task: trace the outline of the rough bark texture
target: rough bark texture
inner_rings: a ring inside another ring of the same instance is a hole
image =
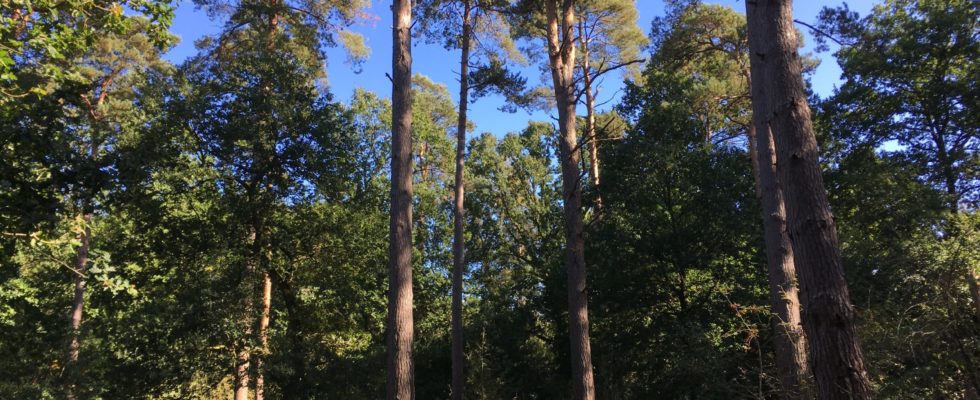
[[[749,147],[756,183],[757,195],[760,201],[766,247],[769,286],[773,318],[772,322],[777,368],[783,399],[812,399],[810,383],[811,376],[808,365],[806,340],[802,330],[799,299],[792,245],[786,227],[785,208],[782,190],[777,180],[775,151],[767,125],[760,119],[754,123],[760,123],[759,129],[764,129],[763,134],[759,134],[755,125],[749,127]]]
[[[76,399],[77,377],[79,373],[77,369],[80,353],[80,332],[83,319],[85,290],[86,286],[85,277],[87,270],[90,246],[91,232],[90,225],[93,215],[92,210],[83,210],[82,220],[85,224],[79,238],[80,244],[77,248],[74,263],[73,279],[74,287],[74,296],[72,310],[70,316],[70,322],[71,336],[69,344],[68,355],[65,371],[67,378],[66,397],[70,400]],[[85,208],[89,208],[89,202],[85,202]]]
[[[468,70],[471,34],[471,5],[469,1],[464,1],[464,7],[461,42],[459,112],[458,112],[455,174],[454,191],[454,228],[453,251],[452,290],[452,376],[451,396],[452,400],[463,400],[465,377],[462,308],[463,277],[465,265],[464,211],[464,197],[465,193],[464,178],[468,93],[469,89]]]
[[[411,69],[412,65],[410,28],[411,24],[411,0],[393,0],[393,9],[392,112],[391,202],[389,264],[389,281],[387,331],[387,400],[414,400],[414,372],[412,354],[414,327],[413,314],[412,261],[412,120]]]
[[[775,143],[779,182],[783,185],[787,217],[787,225],[803,296],[803,326],[809,343],[818,399],[871,399],[871,391],[859,342],[854,327],[855,312],[851,304],[843,270],[835,224],[828,202],[818,161],[818,153],[801,73],[801,64],[797,50],[798,43],[792,17],[792,0],[748,0],[746,4],[751,62],[753,111],[771,130]]]
[[[259,326],[259,340],[260,350],[257,355],[256,362],[255,400],[264,400],[264,359],[267,354],[269,349],[268,342],[268,328],[270,323],[272,291],[272,282],[269,273],[265,272],[263,278],[262,301],[263,308]]]
[[[583,213],[581,208],[580,155],[576,132],[576,101],[574,80],[575,58],[575,18],[571,0],[555,1],[548,0],[546,6],[548,25],[547,34],[549,60],[558,110],[560,135],[559,152],[563,186],[563,211],[566,243],[565,254],[565,263],[568,279],[568,294],[573,400],[594,400],[595,392],[590,346],[583,230]]]

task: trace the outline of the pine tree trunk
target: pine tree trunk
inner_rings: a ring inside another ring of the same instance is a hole
[[[599,173],[600,169],[598,153],[597,131],[595,125],[595,101],[593,89],[593,82],[591,73],[589,47],[584,20],[579,20],[579,38],[581,46],[583,50],[582,59],[582,68],[583,88],[586,101],[586,108],[587,114],[585,122],[586,139],[589,145],[589,154],[590,158],[589,171],[590,184],[595,193],[595,205],[597,210],[601,212],[602,206],[602,198],[599,189],[600,181],[600,177]]]
[[[835,224],[826,195],[819,164],[817,146],[805,93],[790,0],[751,0],[746,2],[751,60],[753,113],[771,129],[775,145],[779,181],[783,186],[787,218],[787,225],[803,295],[803,326],[809,343],[818,399],[871,399],[871,390],[854,324],[855,312],[851,303],[844,275]]]
[[[556,1],[546,1],[548,24],[548,54],[558,109],[560,137],[559,152],[563,191],[563,209],[566,245],[565,252],[565,264],[568,281],[568,294],[573,400],[594,400],[595,390],[590,348],[585,259],[584,254],[583,221],[579,164],[581,160],[576,131],[576,101],[574,79],[575,60],[574,31],[575,18],[571,0],[563,0],[560,13]]]
[[[65,373],[67,377],[66,397],[70,400],[76,399],[76,390],[79,376],[78,363],[80,355],[81,328],[84,310],[84,299],[86,284],[85,277],[87,269],[90,247],[91,231],[90,224],[94,214],[89,210],[91,202],[84,202],[82,219],[84,226],[79,237],[80,244],[76,250],[73,275],[74,291],[74,296],[70,320],[70,340],[68,352],[68,358],[65,369]]]
[[[239,323],[241,331],[242,342],[238,344],[239,348],[236,354],[235,381],[234,400],[248,400],[250,375],[251,346],[249,342],[252,335],[253,293],[254,275],[257,267],[256,256],[258,252],[258,240],[256,224],[249,227],[249,240],[250,246],[253,250],[246,261],[243,280],[242,301],[242,315]]]
[[[387,400],[414,400],[414,375],[412,355],[413,334],[414,336],[412,273],[412,120],[411,33],[411,10],[412,4],[410,0],[394,0],[392,8],[394,25],[393,29],[392,120],[391,196],[389,271],[387,361]]]
[[[264,400],[264,360],[269,351],[268,338],[268,328],[270,323],[272,291],[272,282],[269,273],[265,272],[263,278],[262,302],[263,308],[259,326],[259,340],[260,350],[256,358],[255,400]]]
[[[766,249],[771,304],[773,315],[773,325],[777,372],[784,399],[812,399],[810,384],[811,375],[807,361],[806,339],[802,330],[799,299],[792,245],[786,228],[785,209],[782,190],[777,181],[775,152],[768,127],[761,119],[759,129],[765,129],[764,134],[758,134],[756,125],[750,125],[748,130],[750,155],[756,180],[757,196],[760,200]]]
[[[455,400],[463,400],[464,394],[465,376],[462,309],[463,276],[465,265],[464,208],[464,197],[465,193],[464,176],[468,95],[469,86],[468,69],[470,49],[471,21],[471,7],[469,1],[464,1],[464,8],[461,44],[459,108],[457,130],[456,157],[454,191],[454,229],[453,252],[452,289],[452,375],[451,398]]]

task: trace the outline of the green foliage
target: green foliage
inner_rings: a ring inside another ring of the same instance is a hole
[[[362,39],[341,28],[361,17],[362,1],[198,2],[225,22],[223,33],[200,42],[200,53],[176,69],[159,58],[173,39],[166,30],[171,11],[167,2],[46,2],[15,0],[0,8],[0,213],[0,398],[63,398],[73,278],[82,274],[87,285],[77,377],[79,398],[225,399],[233,388],[236,350],[248,343],[263,360],[267,399],[377,399],[384,387],[391,103],[375,93],[357,90],[347,104],[336,103],[326,89],[322,46],[339,43],[366,57]],[[763,245],[750,165],[741,137],[749,121],[744,17],[726,7],[677,0],[654,26],[650,59],[615,110],[597,115],[603,171],[603,213],[586,227],[593,360],[600,398],[777,398]],[[980,270],[980,228],[976,199],[976,4],[966,1],[889,0],[862,18],[845,9],[825,10],[820,28],[845,43],[836,53],[845,75],[840,90],[814,108],[828,192],[837,219],[846,274],[872,379],[879,399],[970,398],[980,389],[978,324],[968,278]],[[482,133],[468,142],[466,201],[467,270],[464,294],[467,397],[481,399],[566,399],[571,395],[566,278],[563,270],[562,201],[554,125],[536,122],[509,134]],[[457,109],[446,86],[420,75],[414,78],[413,105],[416,396],[421,399],[448,398],[450,377],[450,282],[454,148]],[[481,13],[475,26],[479,66],[471,75],[475,97],[501,91],[513,100],[534,100],[508,66],[521,62],[514,39],[540,38],[540,2],[472,1]],[[638,58],[633,3],[613,0],[576,3],[583,20],[598,23],[590,64]],[[460,1],[420,1],[420,34],[449,48],[458,47]],[[268,350],[243,329],[243,297],[253,297],[264,272],[272,279],[272,300]],[[90,259],[81,271],[74,265],[85,228],[91,231]]]

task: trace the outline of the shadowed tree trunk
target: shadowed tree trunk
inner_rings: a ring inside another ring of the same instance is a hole
[[[471,5],[469,1],[464,1],[464,6],[461,44],[459,110],[458,114],[454,195],[454,227],[453,250],[452,293],[452,376],[451,396],[453,400],[462,400],[465,382],[462,307],[463,276],[465,265],[464,211],[464,195],[465,191],[464,178],[466,135],[468,95],[469,88],[468,69],[471,34]]]
[[[70,400],[76,399],[77,380],[79,375],[78,364],[80,353],[80,334],[84,310],[84,298],[86,285],[85,278],[89,256],[91,233],[90,225],[93,215],[90,201],[84,201],[82,219],[84,226],[79,236],[79,245],[76,251],[73,274],[74,292],[73,304],[70,316],[70,323],[71,335],[68,352],[68,358],[65,369],[68,382],[66,389],[66,397]]]
[[[573,400],[594,400],[595,390],[590,346],[583,230],[583,213],[581,207],[581,178],[579,164],[581,158],[576,132],[576,102],[574,76],[575,62],[575,16],[571,0],[553,1],[546,2],[548,55],[559,117],[559,152],[563,191],[563,211],[565,231],[565,264],[568,281],[568,294]]]
[[[414,400],[414,375],[412,355],[412,346],[414,332],[412,274],[412,119],[411,70],[412,65],[411,50],[411,10],[412,4],[410,0],[394,0],[392,8],[393,17],[392,104],[391,210],[390,225],[388,316],[387,321],[387,400]]]
[[[788,230],[803,294],[803,326],[809,343],[818,399],[866,399],[871,397],[871,390],[853,321],[855,317],[844,276],[835,223],[829,206],[817,157],[818,153],[801,72],[801,63],[797,50],[798,42],[792,16],[792,0],[751,0],[746,2],[751,63],[753,110],[755,116],[771,129],[776,151],[778,177],[784,191]]]

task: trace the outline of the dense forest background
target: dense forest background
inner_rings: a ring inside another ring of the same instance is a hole
[[[351,0],[194,0],[223,29],[197,43],[198,54],[175,66],[161,57],[177,40],[168,30],[175,6],[166,0],[82,1],[10,0],[0,10],[0,399],[207,399],[232,397],[243,370],[267,399],[378,399],[385,394],[392,170],[392,125],[398,109],[411,109],[411,255],[414,296],[414,392],[419,400],[451,397],[454,226],[461,226],[465,247],[459,293],[466,397],[476,399],[564,399],[578,396],[570,323],[566,243],[568,151],[580,173],[583,254],[595,397],[603,399],[763,399],[784,397],[777,358],[773,298],[754,145],[749,33],[743,11],[701,2],[673,1],[655,21],[636,21],[637,2],[622,0],[573,2],[578,20],[572,76],[580,138],[570,147],[557,119],[534,122],[517,132],[477,132],[461,107],[493,92],[509,100],[499,119],[524,110],[553,110],[567,100],[517,72],[537,62],[550,82],[549,65],[534,53],[548,52],[533,1],[421,0],[414,5],[416,40],[470,49],[463,76],[472,91],[461,101],[443,85],[417,73],[411,81],[411,104],[396,104],[386,95],[359,90],[346,102],[334,101],[325,78],[326,48],[344,46],[354,66],[369,53],[361,37],[341,29],[362,17],[363,2]],[[980,155],[980,90],[980,6],[973,0],[886,0],[862,16],[844,7],[824,9],[818,21],[795,26],[832,52],[843,71],[842,84],[827,98],[808,93],[822,176],[839,235],[839,252],[871,391],[880,399],[980,399]],[[604,80],[624,80],[625,92],[613,110],[597,113],[593,97]],[[454,225],[457,181],[466,189],[461,224]],[[804,78],[816,61],[803,55]]]

